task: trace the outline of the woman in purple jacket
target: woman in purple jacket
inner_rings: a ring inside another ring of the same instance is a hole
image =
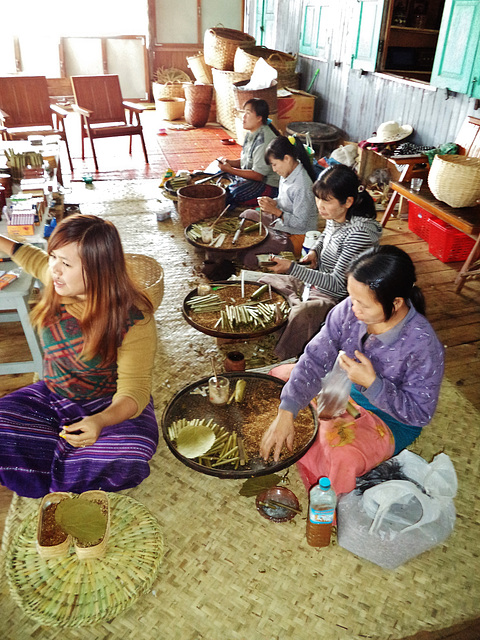
[[[431,420],[437,404],[444,367],[444,350],[425,316],[425,301],[421,290],[415,285],[416,277],[412,260],[404,251],[394,246],[384,245],[367,250],[354,259],[348,271],[348,298],[331,310],[322,329],[310,342],[292,371],[281,395],[281,402],[277,417],[264,434],[261,444],[261,455],[267,460],[273,448],[273,458],[277,461],[284,443],[292,451],[295,433],[294,420],[299,410],[307,405],[321,390],[323,377],[331,370],[340,350],[346,353],[340,357],[341,366],[352,383],[351,398],[361,414],[355,421],[348,413],[332,420],[321,420],[316,441],[298,465],[306,487],[312,486],[323,474],[329,476],[336,491],[342,493],[354,489],[356,478],[411,444]]]

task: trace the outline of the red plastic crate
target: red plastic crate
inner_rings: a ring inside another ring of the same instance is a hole
[[[433,216],[429,221],[429,252],[444,263],[465,260],[468,256],[474,244],[474,240],[445,222]]]
[[[429,241],[429,218],[436,217],[412,202],[408,202],[408,226],[411,231],[427,242]]]

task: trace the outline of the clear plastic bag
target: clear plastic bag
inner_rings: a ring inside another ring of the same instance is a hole
[[[317,415],[319,419],[330,419],[341,415],[346,409],[348,403],[352,384],[346,373],[340,366],[340,356],[345,355],[345,351],[339,351],[337,358],[332,369],[322,380],[322,388],[316,398],[317,410]]]

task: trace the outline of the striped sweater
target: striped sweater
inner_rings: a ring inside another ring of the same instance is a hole
[[[382,230],[380,223],[372,219],[357,216],[353,216],[350,220],[340,223],[327,219],[325,228],[319,239],[313,248],[317,254],[318,266],[316,270],[293,263],[289,271],[290,275],[314,286],[319,290],[337,300],[341,300],[348,295],[346,284],[346,272],[352,259],[369,247],[378,244]]]

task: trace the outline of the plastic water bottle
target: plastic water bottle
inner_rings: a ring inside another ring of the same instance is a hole
[[[305,257],[313,246],[315,245],[321,234],[321,232],[317,231],[308,231],[305,235],[302,248],[302,257]]]
[[[331,486],[330,480],[326,477],[319,478],[319,483],[310,489],[309,508],[307,521],[306,536],[308,544],[315,547],[324,547],[329,545],[337,500],[335,492]]]

